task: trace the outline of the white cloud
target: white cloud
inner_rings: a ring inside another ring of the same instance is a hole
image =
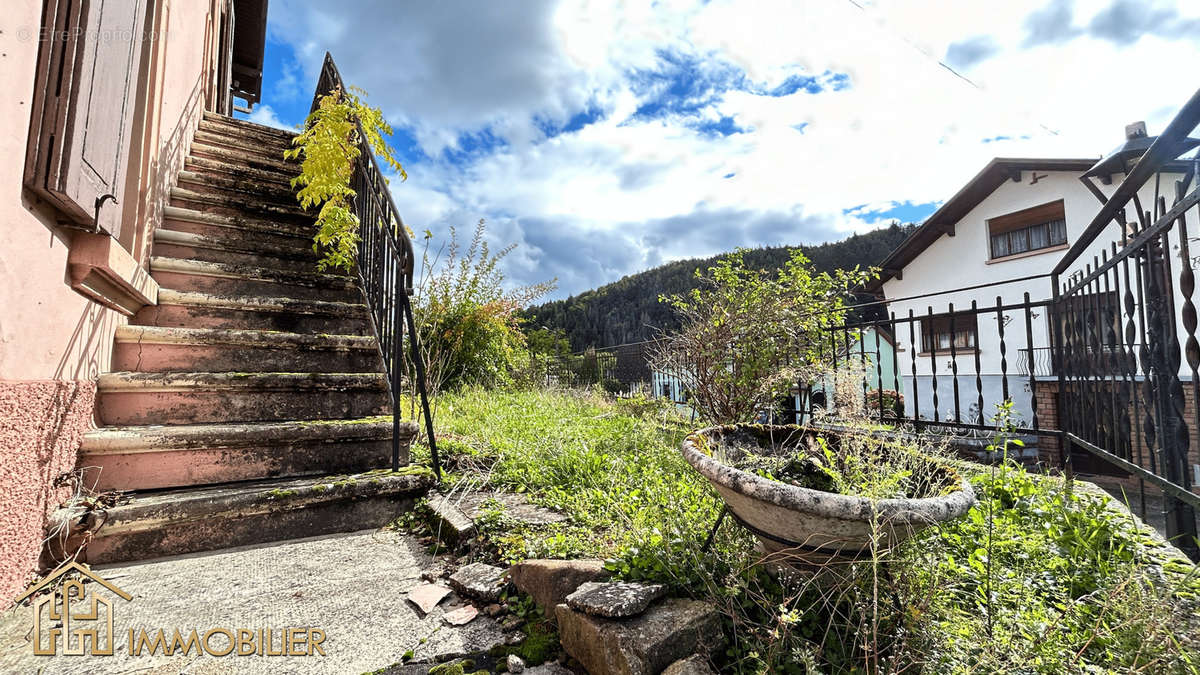
[[[922,203],[943,201],[993,156],[1099,156],[1120,142],[1123,124],[1142,118],[1158,131],[1196,86],[1180,68],[1200,58],[1200,45],[1183,30],[1200,21],[1196,2],[1132,4],[1126,0],[984,3],[947,3],[941,0],[879,0],[868,2],[775,0],[649,3],[577,2],[464,3],[447,1],[399,6],[383,2],[345,3],[333,14],[318,0],[280,0],[272,4],[273,36],[291,42],[305,71],[300,81],[313,82],[325,50],[332,51],[345,78],[366,88],[394,122],[410,131],[431,159],[409,166],[410,181],[393,185],[396,200],[414,231],[469,227],[477,217],[488,217],[497,243],[519,242],[522,247],[508,259],[510,276],[524,283],[559,275],[564,296],[663,261],[725,250],[737,245],[816,243],[881,224],[871,214],[901,202]],[[661,70],[664,51],[688,60],[698,77],[715,78],[739,69],[757,88],[719,93],[693,114],[633,118],[651,91],[669,88],[672,81],[647,82],[643,74]],[[844,72],[850,86],[772,98],[753,91],[779,86],[795,75],[820,76]],[[485,130],[506,142],[463,161],[449,161],[441,154],[466,134]],[[561,124],[588,108],[603,110],[602,120],[548,139],[535,119]],[[727,117],[747,132],[726,136],[698,131],[698,123]],[[1129,21],[1139,8],[1157,21]],[[255,112],[273,120],[269,106]]]
[[[279,129],[294,130],[294,126],[279,119],[275,111],[268,104],[258,104],[247,117],[249,121]]]

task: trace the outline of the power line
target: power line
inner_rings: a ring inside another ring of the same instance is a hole
[[[926,58],[934,62],[979,92],[988,92],[988,90],[955,69],[938,57],[930,53],[919,45],[893,28],[885,21],[880,21],[881,25],[885,27],[889,33],[906,44]],[[1034,123],[1048,133],[1058,137],[1060,132],[1039,121]],[[870,10],[855,0],[845,0],[866,15]],[[1028,111],[1023,111],[1032,118],[1032,114]]]

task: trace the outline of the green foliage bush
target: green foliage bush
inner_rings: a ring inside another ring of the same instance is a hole
[[[318,262],[318,270],[337,268],[349,271],[353,268],[357,253],[360,223],[350,203],[356,195],[350,185],[363,139],[381,161],[405,179],[407,175],[384,137],[393,133],[379,109],[368,105],[359,97],[367,95],[365,91],[351,86],[350,91],[334,90],[320,99],[317,108],[307,117],[303,131],[292,140],[293,147],[284,152],[287,159],[301,158],[301,173],[291,181],[292,188],[299,187],[296,197],[305,209],[319,207],[316,219],[317,231],[314,236],[314,250],[323,255]],[[394,223],[374,224],[398,229],[401,225]]]
[[[480,219],[465,252],[454,228],[450,230],[450,240],[439,251],[431,252],[432,232],[426,231],[419,277],[413,298],[413,311],[426,371],[426,390],[433,393],[466,385],[497,386],[511,384],[513,372],[521,368],[528,359],[524,336],[520,329],[515,311],[553,289],[555,281],[515,288],[505,288],[505,276],[499,266],[503,259],[516,245],[511,245],[493,254],[487,244],[485,220]]]
[[[745,265],[743,249],[723,257],[704,273],[696,272],[701,284],[690,293],[660,298],[678,313],[683,328],[657,342],[652,349],[653,369],[673,375],[692,394],[691,403],[703,419],[714,424],[750,422],[798,383],[811,383],[820,373],[826,328],[842,323],[846,313],[845,302],[851,290],[873,277],[875,271],[837,270],[831,273],[816,273],[803,253],[797,249],[774,275]]]

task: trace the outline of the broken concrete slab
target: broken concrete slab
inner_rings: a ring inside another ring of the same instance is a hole
[[[481,516],[497,508],[501,509],[505,516],[519,523],[532,526],[540,526],[566,521],[568,516],[550,509],[531,504],[522,494],[504,492],[481,491],[465,493],[455,501],[456,506],[473,521],[478,521]]]
[[[700,655],[692,655],[690,657],[676,661],[669,666],[663,671],[662,675],[717,675],[706,658]]]
[[[581,663],[591,675],[652,675],[660,672],[674,662],[701,651],[719,649],[723,641],[719,614],[713,606],[701,601],[670,597],[638,616],[624,621],[591,616],[562,603],[556,607],[561,644],[567,652]]]
[[[448,612],[444,616],[444,620],[449,624],[453,626],[460,626],[469,623],[479,615],[478,609],[470,604]]]
[[[505,569],[482,563],[472,563],[462,567],[449,577],[450,586],[460,594],[466,597],[473,598],[486,602],[494,602],[499,599],[508,584]]]
[[[474,537],[477,531],[474,522],[471,517],[458,507],[454,500],[439,493],[431,493],[428,498],[427,503],[431,515],[430,526],[435,536],[440,540],[452,546],[456,546]]]
[[[554,607],[566,601],[566,597],[586,582],[599,581],[608,578],[609,574],[601,560],[567,560],[533,559],[517,563],[509,571],[510,579],[517,589],[531,596],[535,602],[550,618],[554,618]]]
[[[666,586],[659,584],[644,584],[632,582],[588,582],[581,585],[566,598],[566,603],[573,609],[595,616],[610,618],[623,618],[635,616],[642,613],[654,601],[664,596],[666,592]]]
[[[435,608],[452,590],[448,587],[438,584],[427,583],[416,587],[410,591],[406,597],[410,601],[418,607],[423,613],[427,614]]]

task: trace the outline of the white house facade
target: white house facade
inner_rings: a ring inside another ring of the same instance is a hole
[[[1034,415],[1031,376],[1048,379],[1054,376],[1049,347],[1051,326],[1044,306],[1013,308],[1028,299],[1036,303],[1052,298],[1051,271],[1100,210],[1101,202],[1079,178],[1097,164],[1097,159],[1038,159],[995,158],[883,261],[883,273],[870,289],[889,300],[888,310],[899,322],[895,324],[898,368],[904,380],[906,416],[937,420],[959,419],[969,422],[990,419],[1007,392],[1021,421],[1028,423]],[[1113,340],[1120,340],[1120,289],[1097,289],[1100,322],[1111,325]],[[1071,269],[1083,267],[1115,242],[1115,235],[1098,239]],[[1119,172],[1092,183],[1106,196],[1112,193],[1125,175]],[[1169,203],[1179,174],[1165,174],[1159,188]],[[1149,211],[1155,202],[1155,184],[1147,184],[1140,193],[1141,204]],[[1181,263],[1176,244],[1171,252],[1172,265]],[[955,383],[958,389],[958,405],[955,409]],[[1007,308],[997,312],[997,302]]]

